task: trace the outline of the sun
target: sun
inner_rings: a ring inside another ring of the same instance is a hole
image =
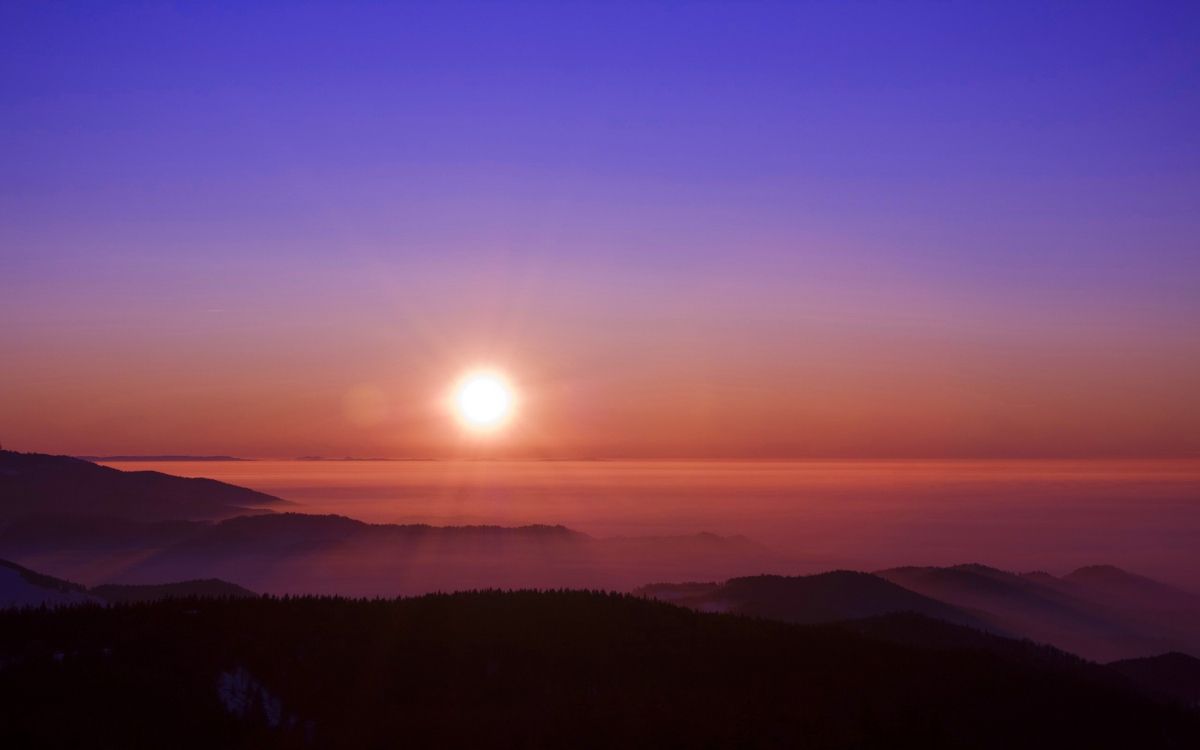
[[[469,373],[460,379],[454,391],[453,404],[455,412],[462,423],[470,428],[481,431],[493,430],[505,424],[511,417],[515,403],[515,394],[508,382],[500,373],[490,370],[482,370]]]

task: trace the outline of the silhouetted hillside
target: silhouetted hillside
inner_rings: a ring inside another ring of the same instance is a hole
[[[1166,585],[1107,566],[1098,566],[1060,578],[1041,572],[1021,575],[979,565],[963,565],[944,568],[908,567],[881,571],[877,574],[905,588],[971,611],[995,628],[1050,644],[1101,661],[1159,653],[1175,649],[1200,653],[1200,600]]]
[[[144,585],[125,585],[103,584],[90,589],[82,585],[36,572],[6,560],[0,559],[0,609],[12,607],[39,606],[55,607],[82,604],[91,604],[144,602],[170,598],[188,598],[253,597],[258,595],[238,585],[215,579]]]
[[[34,606],[54,606],[85,603],[96,601],[83,586],[50,576],[39,573],[7,560],[0,559],[0,608]]]
[[[1145,690],[1165,696],[1194,708],[1200,708],[1200,659],[1176,652],[1156,656],[1131,659],[1114,662],[1107,666],[1124,675]]]
[[[1193,610],[1200,611],[1200,596],[1125,570],[1109,565],[1095,565],[1078,569],[1060,579],[1075,595],[1097,601],[1102,601],[1121,608],[1180,612]]]
[[[818,623],[867,618],[889,613],[910,612],[955,623],[980,627],[985,625],[966,611],[910,591],[872,574],[849,571],[834,571],[816,575],[792,577],[765,575],[730,579],[722,584],[656,584],[640,588],[634,593],[708,612],[725,612],[771,618],[794,623]]]
[[[1146,697],[1092,665],[1023,660],[980,650],[937,651],[889,643],[833,626],[804,626],[701,613],[631,597],[580,592],[482,592],[393,601],[314,599],[179,600],[146,605],[0,613],[0,745],[8,747],[555,747],[1048,748],[1188,748],[1200,744],[1200,715]]]
[[[151,471],[126,472],[65,456],[0,451],[0,524],[31,514],[109,516],[141,521],[224,518],[286,505],[286,501],[266,494],[209,479],[177,477]]]
[[[0,559],[0,567],[15,572],[19,578],[25,582],[43,589],[60,593],[81,593],[87,591],[84,586],[37,572],[29,569],[7,560]]]

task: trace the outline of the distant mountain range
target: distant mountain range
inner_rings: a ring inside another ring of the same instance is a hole
[[[113,588],[215,580],[266,593],[394,597],[441,591],[492,588],[584,588],[629,591],[701,611],[739,614],[804,624],[850,621],[913,613],[980,632],[1026,638],[1103,662],[1177,652],[1200,657],[1200,596],[1109,566],[1086,567],[1059,578],[1044,572],[1014,573],[980,565],[894,568],[873,573],[842,571],[799,577],[760,574],[787,569],[790,563],[747,538],[703,533],[679,536],[598,538],[559,525],[438,527],[423,525],[372,524],[341,516],[282,512],[295,507],[278,498],[211,480],[180,478],[154,472],[123,472],[67,457],[0,452],[0,557],[59,578],[44,591],[19,594],[70,603],[98,595],[95,586],[108,585],[104,598],[156,596],[155,589]],[[10,566],[4,574],[17,591],[31,580]],[[720,583],[643,584],[652,581],[724,581]]]
[[[77,456],[76,458],[92,462],[215,462],[250,461],[255,460],[223,455],[211,455],[207,456],[191,455],[111,455],[109,456]]]
[[[949,622],[983,628],[987,626],[969,612],[903,588],[874,575],[851,571],[834,571],[816,575],[792,577],[773,575],[762,575],[730,579],[724,583],[656,584],[639,588],[633,593],[707,612],[722,612],[769,618],[801,624],[823,623],[868,618],[890,613],[909,612]]]
[[[643,595],[697,609],[768,617],[796,623],[812,623],[865,618],[890,613],[910,612],[995,633],[1031,639],[1103,662],[1175,650],[1200,656],[1200,597],[1110,566],[1087,567],[1059,579],[1046,573],[1015,574],[980,565],[962,565],[944,568],[895,568],[872,574],[842,571],[802,577],[759,576],[732,579],[722,583],[653,584],[637,590]]]
[[[209,479],[178,477],[151,471],[125,472],[72,457],[0,451],[0,524],[29,514],[116,517],[140,521],[216,519],[251,513],[262,513],[291,505],[286,501],[267,494]]]
[[[17,607],[56,607],[69,605],[144,602],[170,598],[203,597],[249,597],[258,596],[254,592],[227,582],[213,579],[143,586],[113,585],[102,585],[91,588],[36,572],[7,560],[0,559],[0,609]]]
[[[492,586],[580,587],[629,589],[651,578],[701,575],[722,577],[768,569],[778,564],[778,556],[745,538],[700,534],[690,536],[598,539],[560,526],[495,527],[491,526],[435,527],[424,525],[369,524],[346,517],[277,512],[296,507],[279,498],[212,480],[181,478],[155,472],[124,472],[69,457],[0,452],[0,557],[82,583],[156,584],[164,581],[220,578],[263,592],[390,596]]]
[[[264,592],[390,596],[498,586],[630,589],[648,577],[760,569],[778,564],[778,559],[768,550],[744,538],[703,534],[669,537],[599,539],[561,526],[500,527],[369,524],[342,516],[274,513],[221,520],[137,522],[119,518],[53,515],[25,516],[0,528],[0,555],[89,585],[102,582],[153,583],[165,580],[221,578]]]
[[[1083,568],[1060,578],[1043,572],[1016,574],[980,565],[961,565],[942,568],[898,568],[881,571],[877,575],[905,588],[976,613],[992,627],[1104,661],[1177,650],[1200,655],[1200,597],[1108,565]]]

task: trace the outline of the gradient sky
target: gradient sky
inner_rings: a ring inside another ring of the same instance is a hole
[[[192,453],[435,456],[480,452],[530,456],[1200,456],[1200,3],[852,3],[5,3],[0,8],[0,441],[17,449],[77,453]],[[483,448],[464,438],[439,406],[446,387],[468,366],[495,364],[522,386],[522,411],[508,432]]]

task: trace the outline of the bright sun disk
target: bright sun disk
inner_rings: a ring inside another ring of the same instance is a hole
[[[464,377],[459,383],[454,396],[454,404],[459,417],[466,425],[481,429],[495,428],[504,423],[511,414],[514,398],[513,391],[504,378],[493,372],[477,372]]]

